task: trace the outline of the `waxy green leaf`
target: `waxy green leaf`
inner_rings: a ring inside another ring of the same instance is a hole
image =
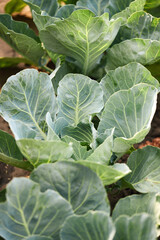
[[[45,12],[47,15],[54,16],[58,8],[58,5],[57,0],[46,0],[48,1],[44,0],[23,0],[24,2],[30,6],[31,10],[33,10],[38,13],[41,14],[43,12]]]
[[[14,58],[10,57],[12,58],[8,57],[0,57],[0,68],[3,68],[15,66],[19,64],[20,63],[32,64],[32,62],[25,58],[19,58],[21,57]]]
[[[54,122],[52,121],[51,114],[48,112],[46,115],[46,122],[48,127],[47,140],[49,141],[53,141],[51,140],[56,141],[60,141],[60,140],[59,136],[55,133],[54,128]]]
[[[142,64],[143,65],[150,65],[160,60],[160,41],[155,40],[145,39],[134,38],[134,39],[124,41],[118,44],[116,44],[108,50],[107,56],[107,60],[106,71],[111,70],[113,70],[120,66],[123,66],[131,62],[137,62]]]
[[[87,144],[91,144],[93,141],[93,132],[92,127],[93,127],[91,123],[90,124],[80,123],[75,127],[70,126],[66,127],[64,125],[64,129],[62,125],[61,129],[62,127],[61,131],[61,135],[62,137],[67,136],[69,136],[80,142],[87,143]],[[59,124],[60,125],[61,121]]]
[[[159,83],[151,74],[147,69],[140,64],[138,63],[130,63],[122,67],[120,67],[114,70],[108,71],[108,72],[105,77],[101,80],[101,84],[104,94],[104,100],[105,104],[106,102],[113,93],[120,91],[118,90],[128,89],[132,87],[137,84],[142,83],[146,83],[155,87],[159,89],[160,88],[160,84]]]
[[[32,180],[40,184],[41,190],[43,192],[49,189],[56,191],[71,204],[73,209],[76,214],[83,214],[91,210],[101,210],[106,211],[109,215],[110,209],[109,205],[107,202],[107,196],[104,188],[102,183],[95,173],[86,167],[85,167],[73,162],[59,162],[54,164],[44,164],[40,166],[32,172],[31,177]]]
[[[41,193],[38,184],[26,178],[15,178],[12,182],[8,184],[7,189],[6,202],[0,204],[0,235],[8,240],[19,240],[34,236],[36,235],[44,239],[45,235],[47,240],[50,236],[51,239],[60,240],[59,236],[59,232],[64,222],[67,217],[73,214],[73,211],[69,203],[58,194],[57,192],[49,190],[44,193]]]
[[[114,20],[110,21],[107,13],[106,13],[99,17],[95,17],[93,13],[88,10],[77,10],[72,13],[69,18],[63,20],[55,21],[55,23],[49,26],[47,26],[44,30],[40,31],[40,37],[46,49],[50,51],[68,56],[74,58],[77,62],[78,67],[79,67],[84,75],[88,74],[95,66],[101,54],[110,46],[114,39],[120,27],[121,23],[121,19]]]
[[[5,6],[5,13],[11,14],[15,12],[21,12],[21,10],[27,5],[22,1],[24,0],[10,0]]]
[[[146,0],[145,9],[149,9],[158,7],[160,4],[160,0]]]
[[[89,122],[89,116],[98,113],[102,110],[104,104],[103,103],[103,93],[101,88],[99,84],[95,81],[90,79],[89,77],[78,74],[68,74],[60,81],[58,91],[57,90],[58,95],[57,100],[59,108],[59,112],[58,113],[57,118],[65,118],[68,123],[68,125],[71,125],[75,127],[81,122]]]
[[[72,144],[73,152],[72,158],[75,160],[84,160],[91,154],[92,150],[91,151],[87,151],[87,146],[82,146],[80,142],[71,137],[67,136],[66,136],[62,138],[62,140],[69,144],[70,143]]]
[[[40,65],[40,60],[43,55],[44,55],[44,51],[42,47],[39,39],[26,23],[22,22],[14,21],[9,14],[1,14],[0,17],[0,37],[12,47],[19,53],[23,56],[28,59],[32,62],[38,65]]]
[[[34,168],[30,164],[29,162],[23,161],[23,156],[20,151],[17,145],[15,140],[12,136],[7,133],[0,130],[0,161],[13,166],[29,170],[31,170]]]
[[[90,155],[86,160],[90,162],[93,162],[101,164],[105,164],[109,165],[109,161],[110,161],[112,155],[113,143],[113,136],[114,130],[112,130],[109,136],[105,139],[103,143],[98,146],[94,151],[94,152],[90,154]]]
[[[112,240],[115,233],[115,228],[113,224],[111,219],[107,213],[101,212],[95,211],[97,212],[89,212],[85,215],[81,216],[73,216],[68,218],[65,222],[60,234],[62,240],[81,240],[83,239],[88,240],[92,239],[93,240]]]
[[[125,18],[123,19],[125,20],[133,13],[138,11],[143,10],[146,0],[125,0],[127,1],[121,0],[109,0],[110,3],[108,7],[108,11],[110,15],[114,19],[121,17]]]
[[[95,15],[100,16],[104,13],[106,12],[106,8],[107,8],[109,4],[109,0],[102,0],[104,1],[100,0],[79,0],[76,4],[77,7],[79,8],[79,7],[83,9],[84,7],[84,9],[88,9],[94,13]]]
[[[148,214],[144,213],[140,213],[142,214],[136,214],[131,217],[127,216],[120,216],[120,217],[116,219],[115,223],[116,229],[116,233],[114,238],[112,239],[117,240],[132,240],[136,239],[143,240],[152,240],[150,239],[156,240],[156,230],[154,221],[153,217]]]
[[[6,198],[5,194],[6,196],[6,189],[4,189],[0,191],[0,202],[5,202]],[[1,237],[0,239],[1,240]]]
[[[145,84],[141,83],[132,87],[128,90],[121,90],[115,93],[110,97],[106,103],[104,110],[102,114],[100,123],[98,129],[98,133],[104,133],[106,129],[115,128],[114,135],[114,143],[113,152],[123,154],[128,151],[133,144],[137,143],[142,141],[149,131],[151,122],[156,109],[157,90],[155,87]]]
[[[124,179],[131,184],[138,191],[142,193],[153,192],[160,192],[160,172],[159,174],[160,166],[159,162],[160,156],[160,149],[155,147],[149,146],[146,147],[138,150],[132,153],[129,158],[127,163],[130,168],[133,172]]]
[[[116,38],[115,42],[118,43],[125,40],[135,38],[147,39],[160,41],[160,35],[159,37],[160,27],[160,18],[156,18],[149,14],[143,11],[138,11],[140,12],[136,12],[129,17],[131,18],[128,19],[126,24],[122,26]]]
[[[39,32],[45,28],[49,25],[53,24],[57,19],[57,18],[46,15],[43,15],[39,14],[33,10],[32,12],[33,18],[33,20]]]
[[[127,165],[125,164],[119,164],[117,163],[112,166],[108,166],[105,164],[100,164],[98,163],[85,160],[81,161],[77,161],[78,163],[87,167],[94,171],[99,177],[103,183],[105,185],[109,185],[116,182],[131,172],[131,171]]]
[[[22,239],[25,240],[52,240],[52,238],[50,237],[43,236],[45,237],[37,235],[33,235],[33,236]]]
[[[36,167],[41,164],[44,163],[51,163],[57,161],[67,160],[68,159],[72,156],[73,152],[72,146],[62,141],[45,141],[33,139],[22,139],[17,141],[17,146],[18,144],[19,148],[23,154],[34,167]]]
[[[156,194],[154,193],[149,193],[151,194],[137,195],[135,194],[131,196],[128,196],[119,200],[114,209],[113,212],[112,216],[113,220],[117,219],[119,216],[124,215],[130,216],[130,217],[135,214],[142,213],[147,213],[155,217],[156,211]]]
[[[40,73],[33,69],[27,69],[29,70],[24,70],[14,76],[10,77],[7,82],[2,89],[0,97],[0,101],[1,105],[0,107],[0,111],[5,120],[9,122],[11,128],[16,138],[16,139],[25,138],[37,138],[46,139],[47,137],[43,130],[43,124],[45,128],[45,121],[47,112],[50,112],[53,119],[57,110],[55,96],[53,87],[49,76],[45,73]]]
[[[64,7],[59,8],[55,15],[56,19],[57,18],[65,19],[69,17],[75,9],[75,5],[73,4],[70,4],[66,5],[62,6]]]

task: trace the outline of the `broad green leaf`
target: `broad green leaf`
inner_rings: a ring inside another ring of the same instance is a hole
[[[18,58],[20,57],[16,58],[4,57],[0,57],[0,68],[3,68],[15,66],[19,64],[20,63],[32,64],[32,62],[25,58]]]
[[[113,19],[118,19],[116,18],[123,17],[125,19],[126,19],[133,13],[138,11],[143,10],[146,0],[125,0],[127,1],[121,0],[110,0],[110,3],[107,11],[109,12],[110,16],[112,16]]]
[[[76,6],[81,8],[88,9],[94,13],[95,15],[100,16],[104,13],[109,4],[109,0],[102,0],[104,1],[100,0],[79,0],[76,4]]]
[[[67,4],[76,4],[77,0],[58,0],[59,3],[62,3],[63,6],[65,2],[66,5]]]
[[[47,15],[54,16],[58,8],[58,5],[57,0],[46,0],[48,1],[44,0],[23,0],[24,2],[30,6],[31,10],[33,10],[38,13],[41,14],[43,12],[45,12]]]
[[[150,125],[156,109],[157,89],[154,87],[146,84],[140,83],[127,90],[121,90],[115,93],[110,97],[106,103],[104,110],[102,114],[100,124],[99,122],[98,132],[101,133],[105,132],[106,129],[115,128],[114,135],[114,144],[113,151],[116,153],[124,153],[128,151],[133,144],[137,143],[142,141],[150,129]]]
[[[32,62],[38,65],[40,62],[41,57],[44,55],[44,51],[42,47],[39,39],[26,23],[22,22],[14,21],[9,14],[1,14],[0,17],[0,37],[19,53],[23,56],[28,59]]]
[[[87,151],[87,146],[82,146],[80,142],[71,137],[67,136],[66,136],[62,138],[63,141],[69,144],[70,143],[72,143],[73,153],[72,158],[77,161],[80,160],[85,160],[91,153],[91,151]]]
[[[160,66],[160,61],[151,65],[147,65],[146,67],[156,79],[160,82],[160,70],[159,72]]]
[[[46,116],[46,122],[48,127],[47,140],[50,141],[50,140],[53,141],[51,140],[59,141],[60,139],[56,133],[55,134],[54,128],[54,124],[51,117],[51,114],[48,112]]]
[[[160,194],[150,193],[149,194],[137,195],[128,196],[124,198],[119,200],[115,208],[114,208],[112,216],[113,220],[117,219],[119,216],[124,215],[130,216],[130,217],[135,214],[142,213],[147,213],[154,217],[154,221],[155,219],[155,224],[157,227],[157,236],[159,236],[160,217]]]
[[[101,212],[95,211],[97,212],[89,212],[86,214],[82,216],[78,216],[74,215],[74,216],[68,218],[65,222],[60,234],[62,240],[80,240],[84,239],[87,240],[109,240],[113,239],[113,237],[115,233],[115,228],[113,224],[111,219],[107,213]]]
[[[57,117],[58,118],[65,118],[69,125],[71,125],[75,127],[81,122],[89,122],[89,116],[98,113],[102,110],[104,104],[103,103],[103,94],[102,90],[100,86],[96,81],[92,80],[88,77],[80,74],[68,74],[60,81],[59,86],[57,92],[58,92],[57,103],[58,101],[59,111]]]
[[[109,215],[110,209],[109,205],[107,202],[107,195],[102,183],[95,173],[86,167],[85,167],[73,162],[67,162],[63,161],[65,162],[61,162],[53,164],[44,164],[38,167],[31,175],[31,179],[36,182],[40,184],[41,191],[44,192],[49,189],[56,191],[71,204],[73,209],[75,213],[80,215],[85,213],[91,210],[101,210],[106,211]]]
[[[71,4],[69,4],[64,6],[60,8],[59,8],[55,15],[56,18],[59,18],[64,19],[69,17],[75,9],[75,5]]]
[[[78,161],[76,162],[87,167],[94,171],[99,177],[103,183],[105,185],[109,185],[116,182],[131,172],[127,165],[125,164],[119,164],[117,163],[112,166],[108,166],[104,164],[100,164],[98,163],[85,160],[82,161]]]
[[[51,25],[46,27],[44,30],[40,31],[40,37],[46,49],[50,51],[68,56],[74,58],[77,62],[78,67],[81,69],[82,73],[86,75],[88,73],[94,68],[101,54],[110,46],[114,39],[120,27],[121,23],[121,19],[114,20],[110,21],[107,13],[106,13],[99,17],[95,17],[93,13],[88,10],[77,10],[72,13],[68,19],[56,21]]]
[[[42,124],[45,121],[47,112],[51,113],[53,119],[57,111],[54,90],[49,76],[45,73],[40,73],[33,69],[28,69],[20,72],[14,76],[10,77],[7,81],[7,83],[3,86],[0,98],[1,107],[0,105],[0,111],[5,120],[8,121],[13,132],[16,136],[16,139],[22,138],[28,137],[34,138],[34,137],[46,139],[46,135],[42,129]]]
[[[59,236],[59,232],[64,222],[67,217],[73,214],[70,204],[57,193],[57,192],[49,190],[44,193],[40,193],[40,188],[38,184],[26,178],[15,178],[12,182],[8,184],[7,189],[6,202],[0,204],[0,235],[8,240],[21,240],[33,236],[37,235],[41,237],[51,237],[51,239],[60,240]]]
[[[112,130],[109,136],[105,139],[103,143],[98,146],[94,151],[86,160],[90,162],[93,162],[101,164],[105,164],[109,165],[109,162],[112,155],[113,143],[113,134],[114,130]]]
[[[17,146],[18,144],[19,148],[23,154],[34,167],[36,167],[41,164],[46,163],[51,163],[57,161],[67,160],[68,159],[72,156],[73,152],[72,146],[62,141],[45,141],[33,139],[22,139],[17,141]]]
[[[14,138],[9,134],[1,130],[0,131],[0,154],[3,154],[9,157],[18,158],[16,159],[22,160],[23,158],[22,154],[21,153],[16,144],[16,142]]]
[[[30,162],[23,161],[23,157],[18,147],[14,138],[9,134],[0,130],[0,161],[13,166],[29,170],[32,170],[32,166],[28,163]]]
[[[160,194],[159,193],[157,194],[156,203],[155,212],[156,216],[157,230],[157,236],[160,236]]]
[[[147,83],[147,84],[155,86],[157,88],[159,88],[160,86],[159,82],[155,79],[147,69],[140,64],[138,63],[130,63],[122,67],[120,67],[114,70],[108,71],[108,72],[105,77],[101,80],[101,84],[104,94],[104,102],[106,102],[113,93],[120,91],[118,90],[128,89],[132,87],[137,84],[142,83]]]
[[[131,15],[126,24],[122,26],[116,38],[116,43],[129,39],[136,38],[147,39],[160,41],[160,35],[159,37],[160,27],[160,18],[156,18],[149,14],[143,11],[139,11]]]
[[[12,13],[17,12],[21,12],[21,10],[27,5],[22,1],[24,0],[10,0],[5,6],[5,12],[11,15]]]
[[[156,209],[156,194],[152,193],[150,194],[139,195],[133,194],[135,195],[128,196],[119,200],[114,209],[113,212],[112,216],[113,220],[117,219],[119,216],[124,215],[130,216],[130,217],[135,214],[142,213],[147,213],[155,217]]]
[[[153,16],[159,18],[160,16],[160,4],[158,7],[149,9],[146,9],[147,12]]]
[[[62,2],[62,6],[65,2],[65,4],[76,4],[77,0],[58,0],[59,4],[60,3]]]
[[[160,155],[160,149],[155,147],[149,146],[146,147],[138,150],[132,153],[129,158],[127,163],[130,168],[133,172],[124,179],[131,184],[138,191],[143,193],[152,192],[160,192],[160,172],[159,174],[160,167],[159,163]]]
[[[158,7],[160,4],[160,0],[146,0],[145,9],[149,9]]]
[[[145,213],[140,213],[142,214],[136,214],[131,217],[127,216],[120,216],[120,217],[116,219],[115,223],[116,229],[116,233],[114,238],[112,239],[117,240],[136,240],[134,239],[143,240],[156,240],[156,231],[154,219],[150,215]]]
[[[118,44],[116,44],[108,50],[107,56],[107,60],[106,71],[111,70],[113,70],[120,66],[123,66],[131,62],[137,62],[142,64],[143,65],[150,65],[160,60],[160,41],[145,39],[134,38],[134,39],[124,41]]]
[[[52,240],[52,238],[50,237],[43,236],[45,237],[37,235],[33,235],[33,236],[22,239],[25,240]]]
[[[56,93],[57,93],[57,89],[59,85],[59,83],[63,78],[63,77],[69,73],[73,73],[74,71],[74,69],[66,62],[62,63],[62,64],[56,73],[56,74],[52,79],[53,86]]]
[[[4,190],[0,191],[0,202],[4,202],[6,199],[6,195],[5,197],[6,193],[6,189],[2,189]],[[1,239],[1,238],[0,237],[0,239]]]
[[[87,143],[87,144],[91,144],[93,141],[93,136],[92,125],[90,124],[80,123],[75,127],[70,126],[66,127],[64,125],[64,127],[61,132],[61,136],[63,137],[65,136],[69,136],[80,142]],[[60,124],[59,128],[61,126]]]
[[[39,32],[45,28],[49,25],[53,24],[57,19],[57,18],[46,15],[43,15],[39,14],[33,10],[32,12],[33,20],[35,24],[36,25],[38,30],[39,30]]]

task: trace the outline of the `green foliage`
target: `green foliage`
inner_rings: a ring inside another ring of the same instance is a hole
[[[0,37],[5,41],[19,53],[32,62],[36,64],[39,64],[42,56],[44,55],[44,51],[42,47],[41,46],[40,41],[39,39],[26,23],[15,21],[7,14],[1,14],[0,17]]]
[[[159,6],[160,4],[160,0],[146,0],[145,9],[155,8]]]
[[[15,140],[12,136],[7,133],[0,130],[0,161],[5,163],[13,165],[13,166],[29,170],[31,170],[33,169],[32,165],[27,162],[23,161],[23,156],[18,147]]]
[[[81,122],[88,122],[89,120],[90,115],[92,115],[98,113],[102,110],[104,104],[103,103],[103,93],[101,88],[99,84],[96,82],[85,76],[76,74],[68,74],[68,75],[64,77],[61,81],[57,92],[58,96],[57,100],[59,108],[59,112],[58,113],[57,118],[63,118],[67,121],[69,125],[73,125],[75,127]]]
[[[84,75],[88,74],[95,66],[101,54],[110,46],[116,35],[119,29],[121,22],[121,18],[114,21],[109,21],[109,17],[107,13],[106,13],[99,17],[95,17],[93,13],[88,10],[77,10],[72,13],[70,17],[64,20],[59,20],[55,21],[53,25],[49,25],[40,31],[40,37],[45,46],[47,50],[51,51],[71,57],[77,60],[77,64],[81,70]]]
[[[18,64],[23,62],[24,63],[28,64],[32,64],[32,62],[25,58],[18,58],[20,57],[14,58],[4,57],[0,57],[0,68],[12,67],[17,65]]]
[[[130,217],[123,215],[125,216],[120,216],[115,222],[116,229],[116,233],[114,239],[115,240],[121,240],[125,239],[128,240],[135,239],[135,237],[140,239],[141,240],[145,239],[148,240],[152,239],[155,240],[156,238],[156,233],[154,221],[152,217],[152,216],[149,215],[145,213],[140,213],[142,214],[135,214],[134,216]]]
[[[156,107],[157,89],[152,86],[146,84],[140,83],[127,90],[121,90],[113,94],[108,100],[105,105],[104,111],[103,111],[98,129],[98,133],[103,133],[107,129],[115,127],[114,136],[114,144],[113,151],[117,153],[121,153],[123,154],[129,150],[134,143],[141,142],[149,131],[150,127],[151,120],[155,111]]]
[[[114,233],[115,233],[115,229],[113,224],[108,214],[101,212],[89,212],[85,215],[81,216],[73,216],[67,219],[61,232],[61,239],[64,240],[74,240],[75,238],[78,240],[84,239],[89,240],[91,239],[96,240],[100,240],[107,239],[105,240],[113,239]],[[88,223],[87,225],[85,224]]]
[[[21,12],[21,11],[26,5],[23,0],[10,0],[5,6],[5,12],[9,14],[13,14],[15,12]]]
[[[76,214],[80,215],[84,214],[90,210],[101,210],[105,211],[109,213],[110,212],[110,208],[106,201],[107,198],[106,193],[100,180],[94,172],[85,167],[80,165],[73,162],[58,162],[60,163],[42,165],[35,170],[31,175],[31,179],[36,182],[40,184],[41,191],[44,192],[49,189],[56,191],[63,197],[70,202],[75,213]],[[46,172],[48,173],[46,176]]]
[[[64,222],[67,217],[73,214],[72,208],[68,202],[60,196],[57,192],[49,190],[42,194],[40,191],[39,185],[30,180],[25,178],[19,179],[14,179],[7,187],[7,193],[6,197],[8,201],[0,204],[0,235],[6,239],[11,240],[20,240],[29,237],[33,235],[37,235],[41,237],[49,237],[56,240],[60,239],[59,234],[60,229]]]
[[[78,0],[65,0],[66,6],[62,1],[52,0],[23,0],[31,7],[33,19],[39,31],[39,37],[24,23],[15,21],[7,14],[0,14],[0,37],[14,48],[23,58],[8,59],[0,58],[0,66],[4,67],[18,64],[21,60],[25,63],[32,63],[51,73],[50,75],[33,69],[24,70],[14,76],[10,77],[2,88],[0,96],[0,114],[8,122],[14,137],[0,130],[0,161],[18,167],[32,171],[30,179],[24,178],[14,179],[0,195],[0,235],[6,240],[70,240],[74,239],[113,240],[154,240],[159,236],[160,216],[160,188],[159,165],[160,153],[159,148],[149,146],[135,151],[134,144],[142,141],[150,130],[151,124],[156,108],[157,95],[160,90],[159,82],[153,77],[159,77],[160,45],[159,27],[159,19],[143,11],[154,12],[159,3],[158,1],[132,0],[121,1],[115,0]],[[110,217],[110,205],[106,191],[111,193],[114,188],[121,190],[126,187],[134,189],[143,194],[129,196],[119,201]],[[19,11],[22,7],[22,2],[17,1],[13,6],[14,0],[11,0],[6,7],[8,12]],[[130,155],[126,163],[117,160],[126,153]],[[49,69],[47,64],[49,59],[55,64],[55,70]],[[146,65],[148,69],[140,64]]]
[[[129,176],[125,178],[127,182],[128,182],[138,191],[143,193],[152,192],[159,192],[160,184],[159,166],[160,152],[159,148],[156,148],[151,146],[147,146],[147,147],[138,150],[131,154],[128,160],[128,165],[132,171],[132,172]],[[134,158],[134,163],[133,161]]]

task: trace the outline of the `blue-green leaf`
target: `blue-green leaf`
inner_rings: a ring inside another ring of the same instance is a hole
[[[132,240],[136,239],[143,240],[156,240],[156,230],[155,223],[153,217],[148,214],[144,213],[140,213],[142,214],[136,214],[131,217],[123,215],[116,219],[115,223],[116,229],[116,233],[114,239],[115,240]]]
[[[108,204],[107,199],[107,195],[102,183],[95,173],[86,167],[85,167],[73,162],[62,162],[58,162],[54,164],[48,164],[42,165],[32,172],[31,177],[32,180],[40,184],[41,191],[44,192],[49,189],[56,191],[70,203],[75,213],[79,215],[83,214],[91,210],[103,210],[109,214],[110,210],[109,202]]]
[[[115,233],[115,228],[109,215],[103,212],[99,212],[97,211],[95,212],[89,212],[85,215],[81,216],[74,216],[70,217],[65,221],[64,225],[60,234],[62,240],[83,240],[81,239],[90,240],[109,240],[113,239],[113,237]]]
[[[59,110],[57,117],[58,118],[64,118],[68,123],[68,125],[71,125],[75,127],[81,122],[86,123],[90,122],[89,121],[89,117],[93,115],[94,114],[99,113],[103,107],[103,93],[101,88],[99,84],[95,81],[90,79],[89,77],[78,74],[68,74],[60,81],[57,93],[58,93],[57,102],[58,102]]]
[[[98,127],[98,133],[104,133],[106,129],[115,128],[114,135],[114,145],[113,150],[115,153],[119,153],[123,154],[128,151],[133,144],[137,143],[142,141],[149,131],[152,119],[154,115],[156,108],[157,95],[158,91],[155,87],[146,84],[140,83],[127,90],[121,90],[115,93],[110,97],[106,103],[104,110],[102,114],[100,123]]]
[[[47,112],[50,112],[53,120],[57,111],[56,102],[54,91],[50,77],[45,73],[40,73],[33,69],[28,69],[22,71],[14,76],[10,77],[7,81],[7,83],[3,86],[0,98],[1,107],[0,105],[0,111],[5,120],[9,122],[11,128],[16,138],[16,139],[25,138],[41,138],[46,139],[47,137],[42,128],[45,127],[45,121]]]
[[[40,65],[40,60],[43,55],[44,55],[44,51],[42,47],[39,39],[26,23],[22,22],[14,21],[9,14],[1,14],[0,17],[0,37],[12,47],[19,53],[23,56],[28,59],[32,62],[38,65]]]
[[[148,146],[146,147],[138,150],[132,153],[129,158],[127,163],[130,168],[133,171],[124,179],[128,182],[138,191],[143,193],[152,192],[160,192],[160,176],[159,172],[160,168],[159,162],[160,156],[160,148],[152,147],[153,146]]]
[[[12,182],[8,184],[7,189],[6,202],[0,204],[0,235],[8,240],[20,240],[37,235],[41,237],[51,237],[51,239],[60,240],[59,236],[59,232],[64,222],[67,217],[73,214],[73,211],[70,204],[56,192],[49,190],[44,193],[40,193],[40,188],[38,184],[26,178],[15,178]]]
[[[82,73],[86,75],[88,73],[94,68],[102,53],[110,46],[114,39],[120,27],[121,23],[121,19],[109,21],[109,17],[107,13],[106,13],[99,17],[95,17],[91,11],[87,10],[77,10],[72,13],[67,19],[63,20],[58,20],[54,23],[44,29],[40,31],[40,37],[46,49],[50,51],[68,56],[74,58],[77,62],[78,67],[81,69]]]

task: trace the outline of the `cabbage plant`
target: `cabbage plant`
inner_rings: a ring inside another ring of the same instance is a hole
[[[50,72],[53,71],[46,66],[50,58],[55,64],[57,59],[61,58],[62,62],[58,73],[55,80],[60,81],[59,75],[63,76],[67,73],[72,72],[80,73],[91,76],[96,79],[100,79],[105,75],[105,71],[111,70],[133,61],[149,66],[159,61],[159,19],[143,11],[150,8],[157,7],[159,3],[153,1],[152,5],[144,0],[129,0],[125,1],[109,0],[66,1],[66,5],[62,6],[57,0],[51,0],[47,1],[41,0],[29,0],[19,1],[11,0],[6,7],[6,14],[0,14],[0,27],[1,25],[0,37],[5,41],[19,53],[24,57],[22,58],[10,59],[6,59],[6,64],[17,64],[21,61],[37,65],[37,66]],[[30,29],[26,23],[15,21],[8,13],[22,8],[25,4],[29,5],[32,12],[33,20],[37,27],[40,35],[36,36],[34,32]]]
[[[25,60],[47,70],[47,74],[33,69],[26,69],[9,78],[2,88],[0,96],[0,114],[8,123],[14,136],[0,130],[0,161],[32,172],[29,178],[15,178],[7,185],[6,190],[0,192],[0,236],[6,240],[104,240],[154,240],[159,236],[160,218],[160,177],[159,170],[160,150],[156,147],[149,146],[136,150],[134,145],[144,140],[151,128],[151,123],[156,110],[157,96],[160,90],[160,84],[147,68],[152,68],[159,60],[159,20],[143,10],[149,9],[149,2],[144,0],[129,0],[125,1],[108,0],[66,1],[66,5],[62,6],[55,0],[23,0],[31,8],[34,21],[39,31],[39,37],[24,23],[14,21],[9,15],[5,14],[0,15],[0,36],[23,56]],[[114,209],[111,208],[107,193],[114,187],[121,189],[134,189],[138,193],[119,200]],[[48,58],[56,64],[54,72],[47,67]],[[129,155],[127,162],[122,164],[119,160],[125,154]]]

